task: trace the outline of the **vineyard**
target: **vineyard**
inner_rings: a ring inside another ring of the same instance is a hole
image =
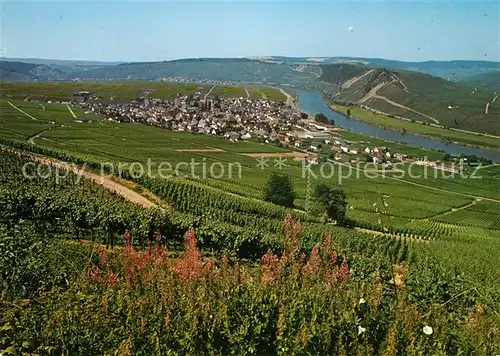
[[[145,164],[150,160],[156,163],[167,162],[173,167],[181,163],[180,173],[203,178],[190,178],[199,183],[253,199],[261,199],[262,187],[272,172],[280,170],[291,176],[297,195],[296,207],[304,211],[308,198],[308,180],[299,161],[287,159],[282,169],[276,169],[274,159],[269,159],[265,170],[256,167],[257,160],[245,154],[291,152],[286,149],[254,142],[232,143],[223,138],[182,132],[173,132],[145,125],[111,123],[89,114],[84,123],[74,123],[65,105],[45,104],[45,111],[36,103],[12,102],[28,114],[40,120],[36,121],[16,110],[4,101],[0,101],[1,108],[5,110],[0,138],[22,142],[28,141],[37,147],[63,152],[100,162],[139,163]],[[379,177],[369,178],[340,166],[333,166],[331,177],[321,179],[321,168],[315,165],[312,170],[312,186],[323,183],[333,186],[340,184],[347,193],[350,207],[349,215],[365,227],[380,229],[379,216],[373,204],[379,201],[382,194],[388,196],[387,214],[393,218],[388,228],[399,229],[411,219],[425,219],[458,208],[471,202],[473,197],[450,193],[457,191],[479,196],[496,197],[498,193],[494,188],[499,182],[496,175],[484,171],[485,178],[481,182],[471,179],[465,180],[458,176],[451,181],[431,178],[415,180],[430,189],[409,185],[405,180],[414,180],[410,177],[402,180]],[[202,163],[206,166],[223,164],[224,169],[221,179],[204,178]],[[198,163],[193,169],[182,164],[193,160]],[[446,191],[435,191],[436,186]],[[186,151],[195,149],[200,151]],[[219,151],[206,151],[214,149]]]
[[[156,98],[163,99],[173,99],[179,93],[188,95],[197,92],[201,95],[207,94],[213,85],[203,84],[188,84],[130,81],[118,81],[116,82],[99,82],[71,83],[67,82],[53,83],[12,83],[2,82],[0,86],[0,93],[2,98],[18,100],[22,100],[29,96],[35,99],[40,99],[54,101],[58,100],[65,101],[69,101],[74,98],[73,93],[81,91],[88,91],[105,100],[112,98],[115,100],[133,100],[138,98],[145,93],[152,93]],[[285,101],[286,97],[277,89],[271,88],[260,88],[251,86],[247,88],[252,99],[257,99],[266,98],[270,100]],[[211,94],[213,98],[217,95],[223,97],[248,97],[244,87],[224,85],[217,85]]]
[[[228,142],[223,146],[224,141],[217,138],[185,133],[175,133],[136,124],[137,130],[127,125],[119,126],[120,136],[128,134],[135,143],[134,148],[120,140],[116,140],[117,146],[124,145],[120,153],[114,154],[117,148],[109,144],[110,139],[118,130],[114,128],[108,132],[105,127],[96,128],[95,132],[100,136],[93,136],[93,143],[98,139],[107,145],[98,150],[94,149],[92,143],[87,143],[85,148],[78,144],[53,145],[56,138],[52,139],[52,129],[50,141],[42,146],[31,146],[20,143],[16,144],[24,149],[33,150],[49,156],[55,155],[65,160],[82,157],[74,163],[93,162],[98,172],[101,167],[101,162],[141,162],[141,154],[144,155],[143,163],[147,161],[146,154],[169,155],[172,163],[204,159],[206,164],[218,162],[228,165],[236,163],[241,166],[241,178],[237,176],[238,168],[234,169],[232,178],[227,174],[221,179],[190,179],[199,186],[212,187],[238,196],[260,201],[262,195],[261,188],[265,183],[269,172],[261,173],[252,166],[256,162],[253,159],[240,155],[238,151],[254,150],[258,147],[273,149],[272,147],[249,142],[244,145],[238,146],[227,152],[202,152],[198,153],[173,151],[179,147],[194,146],[201,143],[223,149],[229,149]],[[420,190],[418,194],[414,194],[419,188],[410,188],[405,183],[381,177],[371,179],[361,176],[359,178],[354,175],[343,182],[342,187],[349,195],[349,216],[358,221],[359,226],[377,230],[387,229],[401,234],[424,235],[421,229],[410,230],[406,224],[412,220],[429,218],[465,205],[471,202],[471,198],[444,192]],[[297,191],[297,207],[303,210],[307,199],[307,180],[301,177],[302,173],[299,164],[291,164],[283,170],[291,176]],[[151,149],[151,143],[161,138],[172,141],[173,148],[162,148],[161,152]],[[83,142],[88,135],[89,129],[83,130],[73,130],[85,134],[80,139],[74,141]],[[193,170],[200,178],[203,173],[201,163]],[[148,143],[138,141],[141,134],[148,134]],[[331,185],[331,180],[314,180],[314,184],[325,182]],[[380,206],[380,196],[385,196],[385,207]],[[183,173],[191,173],[189,167],[183,167]],[[313,168],[313,173],[318,175],[317,168]],[[63,152],[72,153],[70,157]],[[149,134],[156,133],[158,138]],[[151,175],[156,176],[154,170]],[[384,215],[380,216],[383,209]]]
[[[104,237],[102,241],[96,241],[111,245],[116,244],[117,238],[127,230],[133,231],[139,241],[144,245],[148,238],[152,239],[155,232],[165,233],[170,232],[170,222],[167,213],[161,210],[146,210],[126,201],[121,197],[97,187],[92,183],[85,180],[80,176],[68,173],[67,177],[58,177],[54,175],[51,180],[42,178],[50,174],[50,166],[38,171],[35,165],[26,166],[23,174],[23,168],[29,160],[25,157],[2,151],[0,155],[2,163],[2,169],[0,173],[0,200],[2,204],[2,210],[0,218],[3,226],[12,227],[23,221],[33,221],[38,231],[49,236],[68,235],[76,239],[87,239],[94,240],[92,236]]]
[[[215,354],[269,352],[286,355],[287,350],[307,350],[312,353],[338,352],[347,354],[439,352],[443,354],[478,351],[489,353],[498,345],[498,336],[493,328],[495,301],[488,288],[456,298],[481,285],[446,268],[419,243],[371,235],[320,223],[312,216],[225,193],[190,181],[176,179],[164,182],[156,180],[140,182],[172,205],[174,211],[144,210],[72,173],[58,183],[53,179],[27,179],[20,172],[30,157],[4,151],[0,153],[4,168],[0,177],[2,209],[0,239],[17,256],[15,265],[2,259],[2,294],[13,303],[22,303],[19,310],[0,303],[5,312],[0,322],[4,334],[3,345],[22,352],[68,352],[72,354],[99,354],[112,351],[154,354],[166,349]],[[457,326],[466,311],[480,322],[463,329]],[[124,321],[115,308],[121,308],[134,316],[118,333],[115,327]],[[100,243],[123,245],[121,249],[105,249]],[[433,325],[433,336],[421,332],[425,325]],[[196,319],[199,324],[195,330],[186,328]],[[240,265],[236,256],[251,258]],[[458,335],[459,339],[449,337],[450,327]],[[313,325],[307,322],[312,314],[317,322]],[[115,330],[104,339],[95,337]],[[204,292],[192,295],[193,287]],[[156,335],[156,342],[150,342],[149,335]],[[29,252],[18,245],[31,246]],[[79,338],[83,329],[88,337]],[[37,303],[28,302],[37,295]],[[45,273],[35,275],[35,268]],[[204,305],[203,312],[194,305]],[[213,261],[214,254],[223,259]],[[65,250],[66,258],[57,253]],[[393,343],[396,334],[400,342]],[[175,328],[169,327],[176,319]]]
[[[338,165],[330,178],[320,178],[321,167],[315,165],[305,177],[301,162],[289,159],[284,167],[276,168],[271,158],[267,169],[256,167],[256,160],[247,154],[281,154],[290,150],[254,142],[233,143],[219,137],[164,130],[146,125],[113,123],[72,108],[82,121],[76,123],[66,105],[17,101],[30,88],[1,88],[12,94],[10,101],[22,112],[0,99],[0,289],[0,354],[79,355],[231,354],[254,355],[431,355],[492,355],[500,352],[500,189],[500,167],[481,168],[481,181],[460,176],[419,178],[346,175]],[[203,166],[185,167],[167,178],[155,174],[137,175],[131,163],[151,160],[174,164],[192,161],[241,165],[241,177],[224,175],[220,180],[203,176]],[[348,216],[351,228],[337,226],[318,211],[312,192],[321,182],[346,192]],[[155,202],[155,208],[143,208],[89,180],[56,166],[57,160],[105,176]],[[289,175],[297,195],[293,209],[263,201],[263,188],[272,171]],[[49,95],[68,95],[70,87],[53,85]],[[94,89],[109,95],[117,88],[105,83]],[[248,88],[249,95],[274,95],[262,89]],[[136,95],[135,89],[123,87],[123,94]]]
[[[114,252],[98,247],[92,263],[85,265],[71,244],[65,248],[73,258],[73,263],[85,266],[85,274],[78,277],[60,260],[60,267],[71,279],[70,285],[64,285],[53,271],[45,288],[53,287],[38,297],[35,303],[23,298],[19,309],[9,308],[2,316],[4,341],[9,345],[10,351],[68,353],[79,355],[110,353],[161,354],[166,350],[173,354],[191,353],[196,354],[259,354],[263,352],[278,354],[307,351],[313,354],[337,353],[342,354],[438,352],[443,354],[478,351],[490,352],[494,346],[483,335],[492,323],[480,313],[474,314],[484,325],[461,331],[450,323],[459,317],[454,314],[451,320],[443,317],[442,310],[421,306],[427,304],[421,298],[429,294],[424,285],[435,282],[431,278],[410,293],[400,288],[402,281],[413,283],[413,275],[403,267],[397,271],[397,284],[393,284],[384,258],[375,251],[372,257],[349,257],[337,253],[327,235],[307,258],[299,256],[296,238],[300,233],[300,225],[288,219],[285,250],[280,254],[267,253],[256,266],[241,265],[223,257],[220,263],[202,258],[196,246],[193,233],[186,234],[185,251],[177,258],[171,258],[167,249],[161,245],[160,237],[151,248],[141,251],[128,244],[132,236],[124,235],[125,247]],[[460,290],[458,282],[438,296],[432,295],[437,302]],[[474,342],[463,342],[447,336],[451,327],[465,339],[474,333]],[[461,311],[469,305],[469,301],[450,305]],[[24,228],[23,235],[36,241],[38,236]],[[433,336],[422,332],[422,326],[433,327]],[[49,257],[52,251],[41,250],[41,257]],[[411,303],[405,298],[420,298],[420,303]],[[401,343],[391,342],[396,336]],[[420,320],[421,312],[426,318]]]
[[[500,204],[487,201],[478,201],[465,209],[446,215],[434,218],[436,220],[451,224],[462,226],[466,226],[483,228],[500,231]]]

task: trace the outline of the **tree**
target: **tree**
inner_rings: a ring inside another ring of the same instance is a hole
[[[330,123],[329,120],[324,114],[320,113],[315,115],[315,121],[321,123],[328,124]]]
[[[275,204],[280,205],[287,207],[293,207],[294,205],[295,191],[294,193],[293,185],[289,176],[283,173],[273,172],[267,182],[265,187],[264,196],[264,200],[271,202]]]
[[[324,184],[321,184],[315,187],[315,195],[318,200],[322,206],[328,217],[333,220],[336,220],[339,225],[343,225],[347,221],[346,217],[347,205],[347,198],[346,194],[343,190],[331,188]]]
[[[351,109],[349,108],[348,107],[346,113],[348,117],[351,117]]]
[[[445,153],[444,157],[443,155],[443,160],[444,162],[448,162],[452,160],[452,158],[450,154],[449,153]]]

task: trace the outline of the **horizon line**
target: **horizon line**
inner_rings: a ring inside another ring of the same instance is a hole
[[[500,61],[479,59],[461,59],[439,60],[434,60],[434,59],[418,61],[392,59],[376,57],[363,57],[341,56],[294,56],[270,55],[268,56],[216,57],[180,57],[171,59],[149,60],[142,61],[140,60],[110,60],[76,59],[43,58],[41,57],[14,57],[0,56],[0,60],[26,60],[62,61],[73,62],[92,62],[120,64],[139,63],[147,63],[170,62],[185,60],[206,59],[245,59],[259,61],[273,60],[280,61],[276,58],[303,59],[317,59],[315,60],[310,60],[311,64],[332,64],[330,63],[325,63],[320,60],[335,59],[362,60],[377,60],[394,61],[406,63],[446,62],[483,62],[494,63],[500,65]]]

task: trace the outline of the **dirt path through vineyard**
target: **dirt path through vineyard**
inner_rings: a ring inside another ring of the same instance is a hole
[[[118,183],[111,179],[110,175],[103,175],[87,171],[80,167],[56,160],[32,156],[33,161],[44,164],[47,164],[61,168],[72,172],[87,179],[91,180],[107,189],[120,195],[129,201],[144,207],[146,208],[157,207],[158,205],[137,192]]]

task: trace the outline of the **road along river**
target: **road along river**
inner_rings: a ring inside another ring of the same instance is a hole
[[[383,128],[376,126],[367,124],[358,120],[350,119],[332,110],[324,101],[320,93],[302,90],[298,89],[294,89],[298,97],[298,101],[297,105],[300,110],[313,115],[318,113],[322,113],[331,120],[333,120],[336,126],[351,130],[358,133],[389,141],[404,142],[412,146],[421,147],[428,149],[441,150],[457,156],[461,154],[481,156],[496,162],[500,162],[500,152],[496,151],[477,148],[452,143],[448,143],[434,139]]]

